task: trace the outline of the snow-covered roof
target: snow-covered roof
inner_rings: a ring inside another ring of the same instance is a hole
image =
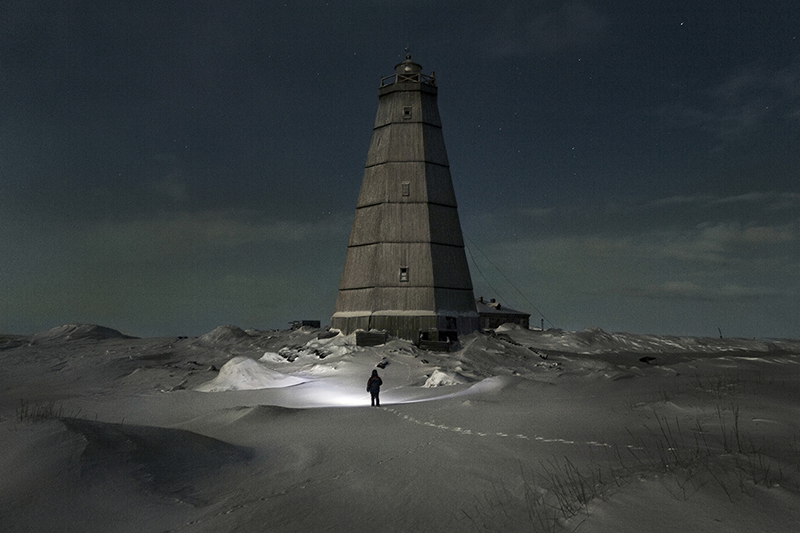
[[[530,313],[527,313],[504,306],[500,303],[492,299],[489,301],[485,300],[481,297],[476,302],[476,307],[479,315],[485,314],[506,315],[514,315],[530,317]]]

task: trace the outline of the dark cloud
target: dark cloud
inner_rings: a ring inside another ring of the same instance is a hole
[[[719,287],[704,287],[692,282],[678,281],[669,281],[657,286],[651,286],[644,288],[627,290],[631,296],[652,299],[696,300],[705,301],[728,301],[745,300],[772,297],[781,293],[773,289],[754,287],[744,287],[737,285],[727,285]]]
[[[621,198],[614,202],[528,209],[519,213],[520,219],[501,213],[481,219],[486,230],[480,233],[476,245],[502,269],[503,276],[479,255],[472,260],[481,264],[474,281],[480,292],[487,293],[487,287],[499,287],[512,295],[511,306],[523,306],[525,301],[514,295],[514,288],[505,286],[504,275],[518,281],[523,292],[543,309],[550,320],[587,324],[603,305],[625,306],[646,314],[631,318],[627,328],[638,327],[642,331],[654,331],[651,326],[630,324],[654,320],[660,307],[712,306],[701,312],[720,313],[713,305],[725,305],[729,316],[750,313],[772,301],[771,328],[788,323],[800,286],[791,272],[800,267],[800,220],[796,194],[755,191],[744,195],[722,196],[703,194],[652,199]],[[668,320],[661,316],[661,326],[691,328],[685,311]],[[503,229],[527,226],[532,230],[515,234]],[[578,300],[586,307],[574,308]]]
[[[529,56],[539,54],[549,54],[571,50],[594,42],[603,35],[609,23],[608,18],[599,11],[589,2],[574,0],[565,2],[507,2],[487,16],[490,30],[485,45],[492,53],[501,56]]]
[[[120,2],[8,2],[0,4],[0,250],[0,331],[27,331],[85,319],[137,333],[200,333],[226,321],[254,327],[281,326],[295,317],[327,319],[332,309],[376,107],[378,82],[404,57],[407,44],[426,71],[436,70],[444,132],[465,233],[530,294],[529,299],[564,327],[600,326],[683,333],[693,324],[681,318],[664,322],[661,305],[678,305],[681,288],[722,298],[725,287],[764,288],[764,296],[724,310],[731,323],[756,334],[795,331],[798,256],[799,70],[794,12],[781,2],[743,2],[725,9],[703,2],[512,1],[497,5],[480,2],[234,2],[230,3]],[[717,316],[713,297],[702,301],[692,317]],[[644,298],[625,291],[632,287],[655,294],[672,291],[676,298]],[[753,325],[746,314],[770,317]]]
[[[785,127],[787,120],[795,121],[800,109],[800,98],[797,88],[800,84],[800,61],[795,57],[789,64],[772,70],[759,65],[746,65],[729,74],[716,85],[710,88],[685,95],[684,100],[670,103],[659,108],[656,113],[659,118],[667,127],[700,130],[710,133],[721,143],[744,141],[755,135],[761,135],[767,127]]]

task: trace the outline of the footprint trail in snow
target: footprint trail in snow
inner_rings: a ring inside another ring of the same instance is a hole
[[[514,438],[526,440],[530,440],[547,443],[556,443],[572,445],[586,445],[600,447],[612,447],[611,445],[595,441],[584,442],[559,438],[547,438],[536,435],[532,437],[524,434],[512,434],[500,432],[483,432],[457,426],[449,426],[428,421],[420,420],[390,407],[381,407],[382,410],[389,412],[409,422],[420,425],[461,434],[482,437]]]

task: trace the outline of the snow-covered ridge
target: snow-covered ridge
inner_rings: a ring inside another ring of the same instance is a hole
[[[711,354],[731,352],[780,353],[800,353],[800,340],[782,339],[749,339],[653,335],[626,333],[609,333],[597,327],[589,328],[575,332],[554,329],[543,331],[527,330],[512,324],[507,324],[497,328],[496,332],[501,338],[506,337],[520,344],[539,349],[584,354],[627,353],[656,354],[660,353]]]
[[[199,337],[199,340],[212,343],[217,342],[225,342],[247,340],[251,338],[249,334],[237,326],[231,325],[222,325],[207,333]]]
[[[305,382],[302,378],[287,375],[270,369],[258,362],[250,358],[242,356],[236,356],[231,359],[221,368],[217,377],[212,380],[197,387],[196,391],[207,392],[220,392],[232,390],[248,390],[287,387]]]
[[[50,329],[46,331],[37,333],[31,336],[31,342],[37,343],[46,342],[53,342],[65,340],[94,340],[125,339],[136,338],[124,334],[116,330],[102,326],[89,324],[67,324]]]
[[[530,349],[568,353],[601,355],[605,354],[620,353],[649,355],[654,354],[719,354],[740,352],[774,354],[800,354],[800,339],[752,339],[655,335],[620,332],[607,332],[597,326],[578,331],[551,329],[545,331],[524,329],[514,324],[506,324],[489,333],[498,338]],[[283,349],[281,355],[294,351],[298,355],[308,353],[341,355],[357,349],[353,335],[318,339],[320,331],[302,328],[288,334],[293,343],[288,346],[286,331],[280,334]],[[104,326],[89,324],[67,324],[28,336],[15,336],[9,346],[19,344],[24,338],[34,344],[81,340],[96,340],[131,339],[136,338]],[[276,331],[244,330],[234,325],[223,325],[190,341],[210,345],[233,345],[248,346],[268,349],[272,339],[277,339]],[[400,340],[391,340],[390,343],[408,344]]]

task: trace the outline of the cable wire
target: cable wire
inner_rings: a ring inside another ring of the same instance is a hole
[[[520,295],[541,317],[541,318],[547,322],[553,327],[555,326],[522,292],[494,263],[477,245],[468,235],[464,234],[467,239],[475,248],[503,277]],[[499,292],[488,282],[478,266],[473,256],[471,251],[467,248],[474,263],[480,274],[492,290],[496,292],[499,298]]]
[[[476,268],[478,272],[485,282],[493,292],[499,296],[499,292],[494,288],[485,276],[479,266],[475,259],[469,246],[465,246],[473,264]],[[503,300],[507,306],[509,304]]]

